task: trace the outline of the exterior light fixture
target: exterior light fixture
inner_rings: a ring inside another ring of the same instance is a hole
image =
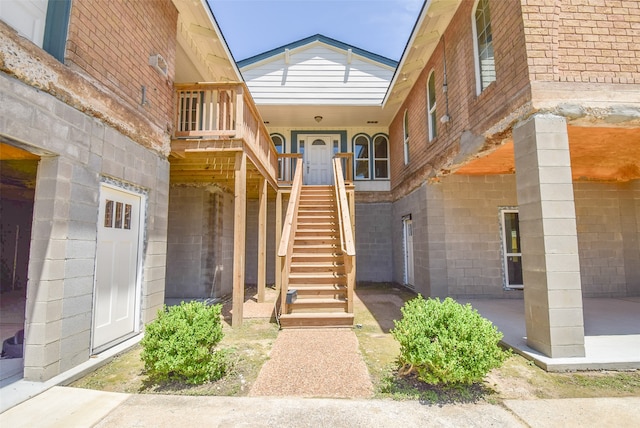
[[[315,121],[318,123],[320,123],[322,121],[323,117],[319,115],[318,115],[314,117]]]

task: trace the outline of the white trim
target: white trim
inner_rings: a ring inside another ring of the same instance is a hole
[[[371,158],[373,162],[371,166],[372,172],[372,180],[377,181],[386,181],[390,179],[390,151],[389,140],[388,136],[382,133],[374,135],[371,139]],[[377,158],[375,148],[375,140],[380,137],[386,141],[386,148],[387,156],[383,158]],[[376,161],[386,161],[387,167],[387,177],[376,177]]]
[[[403,117],[403,144],[404,160],[404,164],[406,165],[410,162],[409,155],[409,126],[408,109],[405,109]]]
[[[428,125],[429,142],[433,141],[437,136],[437,129],[433,126],[437,126],[436,113],[437,101],[436,97],[435,84],[435,70],[431,70],[431,71],[427,79],[427,103]],[[433,95],[434,101],[432,106],[430,102],[431,96],[431,91],[429,85],[431,79],[433,79],[434,85]]]

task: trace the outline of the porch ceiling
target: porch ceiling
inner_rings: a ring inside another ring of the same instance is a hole
[[[568,130],[573,179],[577,181],[619,181],[623,182],[640,179],[640,132],[636,129],[599,127],[580,127],[568,125]],[[510,174],[515,172],[515,167],[513,141],[509,141],[491,152],[486,152],[458,169],[455,173],[466,175]]]
[[[228,147],[224,148],[190,151],[188,150],[182,153],[172,152],[169,158],[170,164],[170,184],[186,184],[198,186],[213,185],[231,193],[235,192],[235,178],[236,154],[243,150],[239,148]],[[263,177],[251,160],[247,156],[247,167],[246,180],[247,198],[252,199],[257,199],[261,177]]]

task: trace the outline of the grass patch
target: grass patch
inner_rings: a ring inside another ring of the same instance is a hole
[[[269,353],[278,333],[278,326],[265,320],[245,320],[241,328],[233,329],[227,324],[223,323],[224,337],[217,347],[226,351],[230,367],[227,375],[219,380],[198,385],[190,385],[183,382],[166,382],[159,384],[152,383],[144,372],[144,365],[140,357],[142,348],[138,345],[107,364],[70,385],[75,387],[115,392],[134,393],[152,393],[182,395],[239,396],[247,395]]]

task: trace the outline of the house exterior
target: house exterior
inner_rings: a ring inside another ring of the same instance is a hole
[[[319,34],[236,63],[206,2],[186,0],[143,2],[40,1],[0,2],[0,152],[2,187],[2,303],[17,295],[25,309],[11,328],[25,328],[24,358],[16,372],[30,380],[47,380],[140,333],[166,300],[233,296],[232,325],[242,324],[245,284],[257,284],[260,301],[266,284],[283,285],[281,235],[291,223],[286,210],[294,195],[292,182],[299,171],[306,186],[335,185],[341,176],[329,172],[335,156],[342,160],[352,217],[343,217],[355,230],[355,262],[348,267],[358,282],[390,282],[405,285],[426,296],[524,299],[528,345],[553,358],[584,355],[583,296],[619,297],[640,295],[640,130],[640,56],[636,2],[521,0],[427,0],[399,63]]]
[[[353,60],[372,61],[380,71],[389,63],[371,56],[358,57],[356,49],[317,35],[239,62],[239,66],[276,145],[286,152],[300,153],[300,147],[326,135],[336,151],[354,153],[355,172],[357,280],[401,283],[429,297],[524,299],[528,346],[552,357],[584,356],[583,297],[622,297],[639,295],[638,247],[640,146],[640,97],[638,92],[637,3],[630,2],[513,1],[427,1],[382,102],[352,97]],[[388,139],[388,176],[377,176],[376,135]],[[338,75],[344,78],[339,90],[333,86]],[[369,73],[369,84],[382,74]],[[370,94],[378,94],[372,84]]]

